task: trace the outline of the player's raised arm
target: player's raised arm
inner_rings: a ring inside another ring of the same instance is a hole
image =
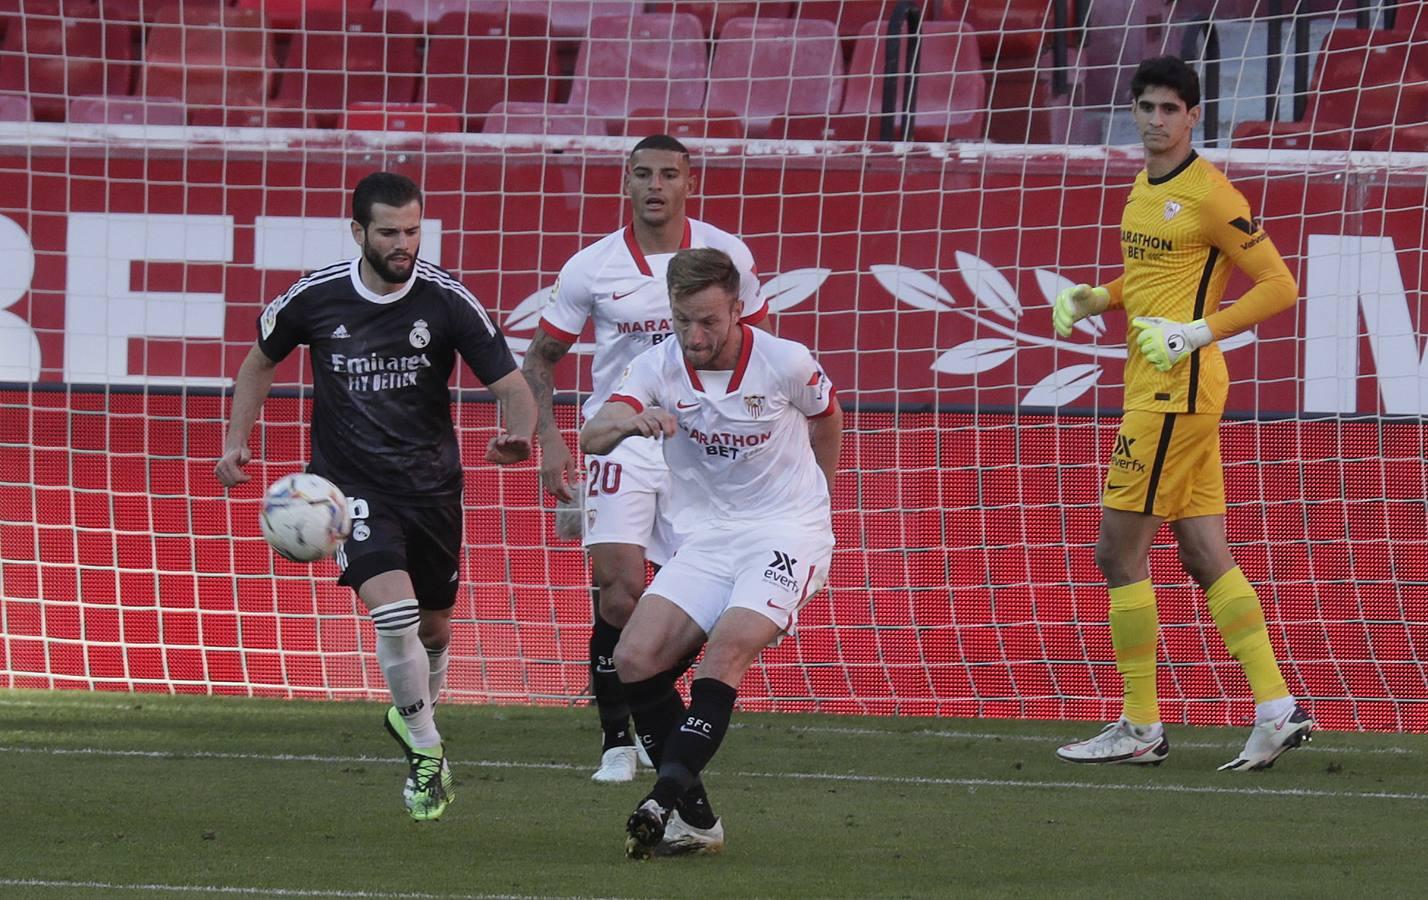
[[[541,444],[540,476],[544,489],[564,502],[572,499],[570,486],[580,478],[578,466],[555,421],[553,407],[554,383],[554,367],[570,350],[572,345],[539,328],[523,360],[522,373],[533,398],[535,413],[535,432]]]
[[[241,365],[236,377],[232,408],[222,455],[215,468],[215,476],[226,489],[251,480],[241,469],[253,458],[248,445],[249,436],[274,379],[277,363],[270,359],[255,343]]]
[[[489,441],[485,457],[488,462],[504,465],[522,461],[530,457],[536,417],[536,405],[527,382],[520,372],[514,370],[490,384],[489,388],[497,399],[505,429]]]
[[[580,433],[580,447],[586,454],[595,455],[607,454],[626,438],[633,436],[673,436],[677,431],[677,424],[674,416],[667,411],[658,407],[647,407],[638,409],[625,400],[612,398],[603,405],[593,418],[587,421]]]

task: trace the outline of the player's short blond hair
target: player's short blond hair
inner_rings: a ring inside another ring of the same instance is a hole
[[[667,271],[667,286],[671,301],[687,297],[713,286],[721,287],[735,301],[739,300],[740,286],[740,273],[730,257],[721,250],[709,248],[679,250],[670,261]]]

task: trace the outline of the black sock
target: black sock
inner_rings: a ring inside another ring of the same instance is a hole
[[[621,746],[631,746],[634,742],[629,729],[630,712],[623,687],[616,673],[613,655],[622,631],[600,617],[597,609],[589,644],[589,652],[591,683],[603,733],[602,751]]]
[[[737,694],[736,689],[712,678],[697,678],[692,682],[690,706],[682,724],[672,732],[662,758],[657,764],[659,779],[651,795],[665,805],[674,805],[699,779],[699,775],[716,753],[727,731]]]
[[[674,687],[674,679],[668,671],[641,681],[624,683],[623,687],[632,715],[636,733],[654,765],[658,767],[665,753],[666,745],[670,735],[685,718],[685,707],[682,699]]]
[[[682,819],[688,824],[697,828],[711,828],[717,821],[717,816],[713,810],[706,790],[701,781],[697,781],[688,788],[676,805]]]

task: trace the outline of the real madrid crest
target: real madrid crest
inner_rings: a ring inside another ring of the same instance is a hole
[[[744,394],[743,401],[747,411],[753,418],[759,418],[762,414],[764,410],[766,401],[766,395],[754,394]]]
[[[413,324],[412,330],[409,334],[409,342],[415,348],[422,349],[428,346],[431,339],[431,334],[424,319],[418,319]]]

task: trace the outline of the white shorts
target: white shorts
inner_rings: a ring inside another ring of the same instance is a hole
[[[786,633],[793,633],[799,611],[826,582],[835,541],[831,526],[773,522],[750,528],[709,527],[689,535],[670,562],[660,569],[646,591],[671,600],[709,636],[724,610],[736,607],[753,610],[770,619]]]
[[[657,565],[664,565],[679,547],[681,534],[673,518],[671,476],[656,442],[631,438],[621,443],[609,455],[585,457],[583,546],[612,543],[638,545],[645,548],[646,559]],[[655,444],[654,455],[636,441]]]

